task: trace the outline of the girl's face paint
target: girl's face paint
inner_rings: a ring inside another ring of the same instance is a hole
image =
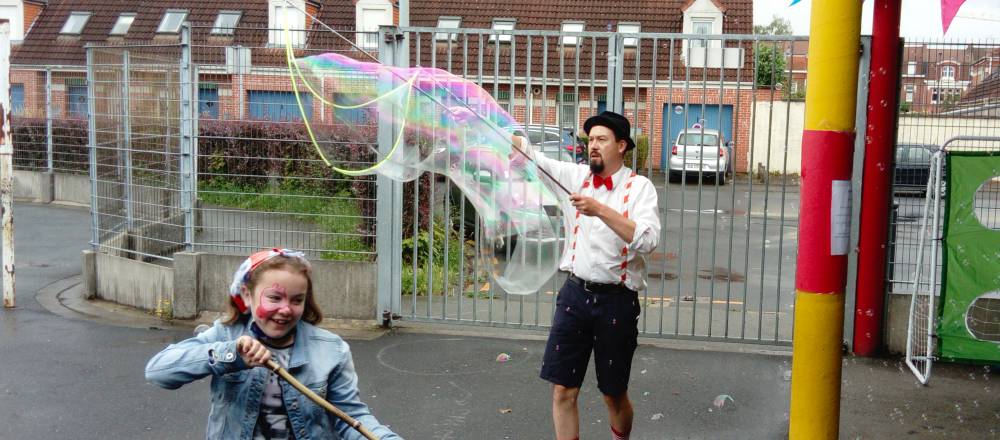
[[[285,336],[293,329],[304,312],[305,302],[308,286],[308,280],[302,274],[282,269],[275,269],[262,273],[250,301],[253,312],[253,318],[261,330],[268,336],[272,338],[281,338]]]

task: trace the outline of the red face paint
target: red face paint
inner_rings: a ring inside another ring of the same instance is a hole
[[[276,313],[284,308],[289,307],[289,301],[286,288],[276,283],[270,287],[263,289],[261,292],[258,306],[256,310],[256,316],[261,319],[268,319]],[[277,296],[277,300],[271,297]]]

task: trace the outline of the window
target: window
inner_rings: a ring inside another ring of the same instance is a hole
[[[272,2],[270,13],[269,40],[269,44],[275,46],[286,46],[286,27],[290,36],[290,43],[294,46],[299,47],[304,46],[305,42],[305,16],[300,10],[291,6],[286,6],[284,2]]]
[[[248,91],[249,114],[251,119],[269,121],[302,121],[302,115],[293,92],[273,91],[252,91]],[[299,94],[307,118],[312,118],[312,109],[311,96],[307,91]]]
[[[461,27],[461,17],[440,17],[438,21],[437,27],[447,29],[456,29]],[[435,33],[435,40],[437,41],[456,40],[458,34],[454,33]]]
[[[86,81],[83,79],[67,79],[66,106],[66,114],[70,117],[82,118],[87,116],[88,112],[87,91]]]
[[[19,116],[24,114],[24,88],[23,84],[12,84],[10,89],[11,109],[12,114]]]
[[[356,126],[369,124],[369,109],[364,107],[359,108],[336,108],[333,110],[336,122]],[[337,93],[333,97],[333,102],[346,105],[347,106],[356,105],[366,101],[365,97],[361,95]]]
[[[59,33],[64,34],[74,34],[78,35],[81,34],[84,27],[92,14],[89,12],[72,12]]]
[[[135,19],[136,15],[135,13],[122,13],[118,18],[114,25],[109,34],[112,35],[126,35]]]
[[[199,83],[198,97],[199,101],[198,106],[198,113],[199,117],[203,118],[218,119],[219,115],[219,102],[218,85],[211,83]]]
[[[357,42],[358,46],[364,49],[378,49],[378,31],[380,26],[385,25],[391,25],[393,21],[391,10],[381,5],[363,6],[359,3],[360,14],[357,16],[360,22],[358,27]]]
[[[932,88],[931,91],[931,102],[933,103],[937,103],[939,99],[939,93],[937,88]]]
[[[584,22],[574,21],[570,21],[566,22],[563,22],[561,26],[561,32],[581,32],[584,30],[585,24]],[[573,46],[577,45],[579,41],[579,37],[575,36],[562,36],[562,45]]]
[[[692,29],[694,34],[699,35],[708,35],[712,34],[713,21],[707,20],[692,20]],[[707,40],[701,39],[692,39],[690,42],[690,47],[695,48],[707,47]]]
[[[915,61],[909,61],[907,65],[907,75],[914,75],[916,74],[917,64]]]
[[[516,21],[513,19],[494,19],[492,25],[492,29],[496,31],[511,31],[515,29]],[[512,35],[506,35],[491,34],[488,41],[512,42]]]
[[[157,30],[157,33],[178,33],[183,23],[186,19],[189,11],[183,10],[176,10],[172,9],[166,11]]]
[[[905,102],[913,102],[914,98],[915,88],[913,85],[906,85],[905,88]]]
[[[243,13],[239,11],[220,11],[212,28],[211,33],[217,35],[232,35]]]
[[[618,33],[639,33],[641,30],[640,23],[618,23]],[[628,37],[624,39],[624,47],[637,47],[637,38]]]
[[[955,66],[943,66],[941,69],[941,75],[942,79],[951,80],[955,80]]]
[[[577,98],[575,93],[564,93],[560,95],[559,116],[559,123],[560,127],[567,127],[574,128],[578,126],[577,110]]]
[[[500,90],[496,92],[495,98],[497,103],[499,107],[506,111],[511,111],[510,107],[511,101],[510,92],[505,90]]]

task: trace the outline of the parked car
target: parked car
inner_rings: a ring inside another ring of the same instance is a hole
[[[548,157],[568,162],[587,163],[586,145],[575,136],[573,129],[554,126],[532,124],[514,130],[514,134],[528,138],[530,143]]]
[[[727,142],[724,137],[718,130],[701,128],[697,126],[679,132],[671,148],[668,163],[669,177],[671,182],[676,182],[691,176],[714,178],[717,184],[724,185],[728,177],[732,176],[732,144]]]
[[[894,173],[894,194],[918,194],[922,195],[926,193],[926,187],[930,173],[930,160],[933,152],[937,150],[939,146],[928,144],[898,144],[896,150]]]

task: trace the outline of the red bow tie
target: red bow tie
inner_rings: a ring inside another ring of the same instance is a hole
[[[603,185],[608,191],[612,190],[613,185],[611,176],[605,177],[607,178],[594,174],[593,177],[593,184],[595,189],[599,188]]]

